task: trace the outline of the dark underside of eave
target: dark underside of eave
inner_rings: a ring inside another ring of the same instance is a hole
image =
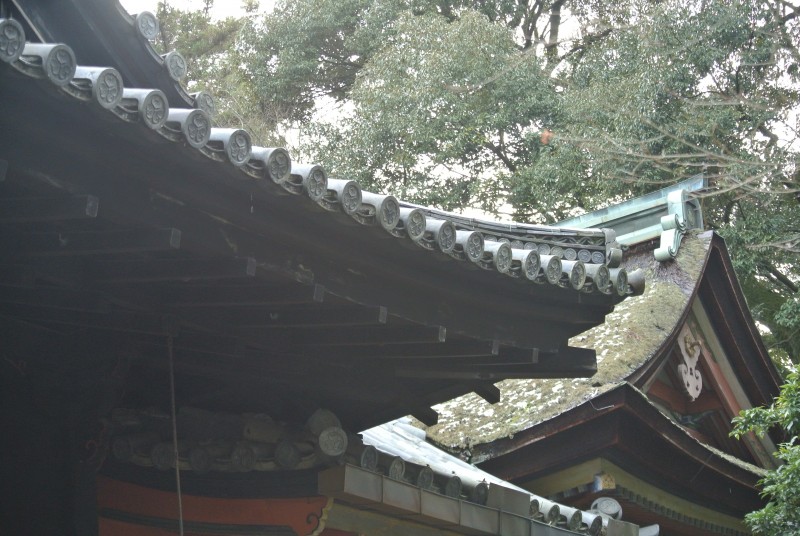
[[[590,376],[596,368],[593,351],[566,349],[567,338],[603,321],[611,306],[606,298],[520,281],[464,266],[455,261],[325,211],[307,199],[279,194],[279,189],[257,184],[229,165],[212,161],[192,149],[165,140],[139,125],[124,123],[60,93],[43,81],[31,80],[0,64],[0,160],[7,162],[0,188],[0,202],[19,207],[22,198],[57,198],[54,206],[31,205],[46,216],[5,218],[0,229],[3,246],[0,312],[4,318],[4,340],[13,340],[20,355],[35,351],[41,369],[51,371],[53,382],[72,372],[94,385],[123,382],[124,397],[112,403],[166,406],[168,399],[168,337],[172,333],[179,403],[237,411],[264,411],[281,420],[300,423],[318,406],[335,411],[349,429],[361,429],[410,413],[430,422],[436,418],[429,406],[475,389],[489,398],[496,396],[492,382],[508,377]],[[77,217],[93,200],[100,202],[96,217]],[[88,370],[68,371],[70,363],[88,363]],[[79,245],[74,250],[58,246],[62,238]]]

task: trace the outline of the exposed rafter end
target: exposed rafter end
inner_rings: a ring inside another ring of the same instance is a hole
[[[411,414],[412,416],[420,421],[427,426],[435,426],[438,422],[438,413],[434,410],[430,408],[416,408]]]
[[[324,297],[326,293],[326,290],[324,286],[319,284],[313,284],[313,293],[312,298],[313,302],[317,303],[321,303],[324,301]]]
[[[473,387],[473,392],[490,404],[495,404],[501,401],[501,392],[499,388],[492,384],[480,384]]]

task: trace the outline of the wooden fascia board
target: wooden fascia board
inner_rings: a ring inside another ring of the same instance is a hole
[[[629,385],[625,385],[628,393],[626,408],[641,422],[686,456],[703,462],[704,467],[709,467],[730,479],[748,487],[754,488],[756,482],[762,474],[747,470],[727,460],[686,434],[685,430],[658,410],[647,398],[645,394]]]
[[[711,247],[709,246],[706,251],[706,256],[698,278],[688,300],[685,308],[677,322],[673,325],[669,335],[665,338],[660,347],[649,360],[629,375],[626,380],[639,389],[646,390],[649,385],[655,378],[661,366],[667,361],[676,342],[681,329],[689,316],[693,303],[696,299],[703,280],[706,276],[706,272],[709,266],[710,253]]]
[[[727,349],[723,349],[715,330],[698,339],[702,341],[701,362],[714,383],[714,388],[717,392],[725,408],[725,417],[728,422],[743,410],[757,405],[748,395],[741,377],[732,366]],[[776,462],[772,456],[776,449],[775,445],[768,436],[759,439],[754,433],[750,433],[742,438],[744,445],[753,457],[764,467],[774,467]],[[701,300],[694,308],[695,317],[701,329],[705,326],[707,331],[714,321],[705,308]],[[715,355],[724,361],[719,363],[714,359]]]
[[[647,392],[647,396],[656,398],[671,411],[682,413],[686,413],[686,403],[685,396],[674,388],[666,384],[660,380],[657,379],[651,383]]]
[[[735,274],[723,240],[715,235],[712,245],[712,272],[704,279],[700,294],[703,304],[709,311],[709,317],[740,380],[747,389],[748,397],[756,405],[769,404],[778,393],[782,381],[759,334]]]
[[[703,366],[703,370],[710,375],[710,379],[713,383],[713,388],[719,395],[724,407],[726,415],[729,419],[739,414],[746,402],[740,399],[744,398],[744,394],[740,392],[739,396],[735,393],[720,365],[713,357],[708,348],[708,337],[715,337],[714,333],[699,337],[698,340],[702,341],[701,346],[700,361]],[[725,359],[728,355],[724,354],[719,358]]]
[[[715,509],[741,515],[762,506],[755,486],[757,478],[755,474],[744,475],[734,467],[725,467],[721,457],[714,452],[703,448],[701,452],[693,452],[690,442],[699,446],[700,442],[685,431],[680,430],[664,436],[649,428],[649,423],[639,418],[623,420],[620,431],[621,438],[616,449],[605,455],[611,460],[621,464],[647,481],[658,484],[670,492],[704,505],[714,505]],[[751,477],[744,481],[743,476]]]

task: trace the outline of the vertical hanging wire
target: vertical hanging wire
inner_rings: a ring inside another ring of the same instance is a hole
[[[174,363],[173,335],[169,333],[167,342],[168,342],[169,363],[170,385],[171,409],[172,432],[173,450],[175,469],[176,490],[178,506],[178,517],[179,535],[184,536],[184,530],[182,498],[180,472],[178,456],[178,446],[176,416],[175,386]]]

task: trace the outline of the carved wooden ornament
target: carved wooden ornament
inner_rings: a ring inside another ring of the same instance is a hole
[[[696,400],[700,394],[702,389],[702,378],[699,370],[697,367],[699,357],[701,353],[701,344],[695,339],[688,326],[684,325],[679,336],[678,342],[684,363],[678,365],[678,369],[683,383],[683,389],[692,401]]]

